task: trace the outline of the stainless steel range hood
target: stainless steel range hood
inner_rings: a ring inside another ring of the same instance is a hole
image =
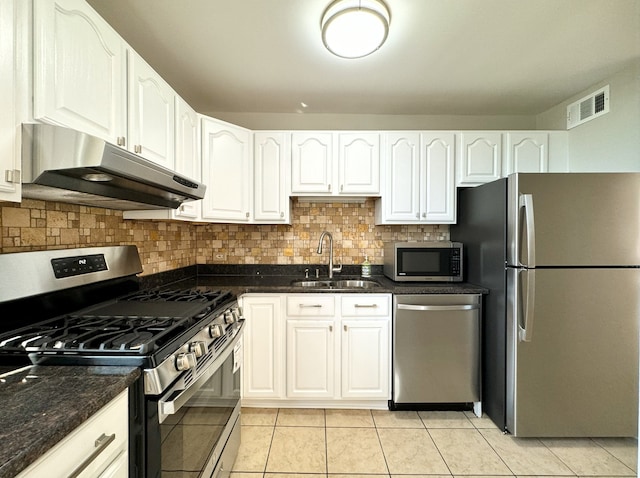
[[[180,206],[184,201],[202,199],[207,186],[185,177],[99,138],[67,128],[44,124],[24,124],[22,134],[22,192],[23,197],[123,210],[174,209]]]

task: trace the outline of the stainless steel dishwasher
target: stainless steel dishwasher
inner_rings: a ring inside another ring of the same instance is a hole
[[[393,347],[393,389],[390,409],[407,408],[427,408],[427,405],[473,403],[476,414],[481,414],[480,395],[480,318],[481,294],[437,294],[433,295],[394,295]]]

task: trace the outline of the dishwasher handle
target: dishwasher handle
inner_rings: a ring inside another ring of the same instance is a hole
[[[397,304],[397,309],[401,310],[424,311],[462,311],[479,309],[481,307],[477,304],[455,305],[421,305],[401,304]]]

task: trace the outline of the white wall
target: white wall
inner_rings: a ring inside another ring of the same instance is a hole
[[[259,113],[205,112],[210,116],[254,130],[531,130],[535,129],[536,120],[534,116],[474,116],[452,115],[359,115],[355,114]]]
[[[603,171],[622,172],[640,172],[640,61],[639,60],[613,76],[579,93],[536,117],[536,129],[566,129],[566,106],[605,85],[610,84],[610,112],[568,131],[568,166],[570,171],[599,172]]]

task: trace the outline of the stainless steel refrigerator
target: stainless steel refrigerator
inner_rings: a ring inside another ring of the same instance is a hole
[[[458,223],[450,228],[451,239],[465,243],[466,281],[487,287],[490,291],[484,301],[482,344],[482,408],[499,427],[517,436],[558,437],[593,437],[638,436],[638,350],[640,315],[640,173],[520,173],[485,185],[459,190]]]

